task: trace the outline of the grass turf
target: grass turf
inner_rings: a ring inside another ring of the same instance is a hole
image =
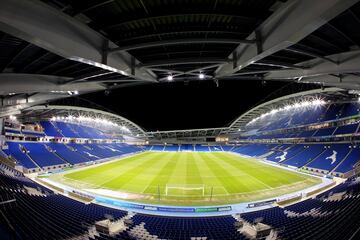
[[[234,154],[223,152],[211,152],[207,153],[195,152],[146,152],[137,155],[103,164],[74,170],[50,176],[54,180],[76,187],[84,189],[108,189],[124,193],[131,193],[125,197],[133,201],[147,203],[157,203],[175,205],[209,205],[251,201],[273,197],[307,188],[320,182],[319,179],[268,165],[256,160],[242,157]],[[166,185],[176,185],[183,186],[176,189],[170,188],[166,196]],[[204,185],[204,195],[202,189],[190,189],[191,187]]]

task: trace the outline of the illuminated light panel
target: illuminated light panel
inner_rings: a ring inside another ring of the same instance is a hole
[[[258,120],[263,118],[269,115],[272,115],[282,111],[289,111],[289,110],[302,108],[318,106],[323,105],[326,103],[324,100],[318,99],[314,99],[316,100],[298,102],[284,106],[284,107],[276,109],[274,109],[257,117],[253,119],[248,123],[245,125],[247,126],[252,124]]]
[[[59,120],[63,121],[67,121],[84,123],[88,123],[93,124],[93,123],[110,126],[116,127],[120,127],[121,130],[127,132],[132,132],[125,126],[119,126],[118,124],[106,119],[101,118],[97,118],[82,116],[75,117],[75,116],[70,115],[66,117],[62,116],[55,116],[51,118],[51,121],[59,121]]]

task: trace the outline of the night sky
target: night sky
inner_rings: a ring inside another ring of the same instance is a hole
[[[150,131],[165,130],[173,130],[203,128],[223,127],[228,125],[239,116],[246,111],[258,104],[265,98],[268,100],[287,94],[278,90],[284,87],[288,89],[289,83],[283,82],[268,82],[264,85],[259,81],[251,81],[239,80],[235,81],[225,80],[220,82],[219,87],[212,81],[194,81],[186,83],[182,82],[170,82],[131,87],[123,88],[114,90],[107,96],[102,92],[93,93],[81,96],[84,98],[113,111],[118,114],[136,123],[146,130]]]

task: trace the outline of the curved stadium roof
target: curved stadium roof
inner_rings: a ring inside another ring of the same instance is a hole
[[[117,124],[119,128],[125,129],[130,131],[123,132],[127,135],[136,136],[142,137],[145,136],[145,131],[141,127],[127,119],[118,115],[108,112],[100,110],[82,107],[71,106],[51,105],[38,105],[22,110],[19,118],[24,121],[30,121],[28,122],[43,120],[47,120],[56,117],[66,117],[70,116],[79,117],[79,116],[86,117],[94,119],[101,119],[109,121],[112,123]]]
[[[1,0],[0,6],[0,94],[2,98],[1,115],[57,99],[85,93],[123,87],[167,81],[167,75],[172,75],[174,81],[187,81],[198,80],[198,74],[203,72],[205,80],[220,81],[228,79],[237,80],[245,79],[267,81],[283,81],[318,84],[322,86],[333,86],[343,89],[360,89],[359,81],[360,59],[360,36],[354,29],[360,28],[360,4],[358,0],[267,0],[238,1],[218,0],[167,1],[141,0],[92,0],[86,1],[64,0],[43,0],[25,1]]]

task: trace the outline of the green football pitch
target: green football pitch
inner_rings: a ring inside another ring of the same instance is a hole
[[[210,205],[236,203],[264,199],[274,197],[304,189],[319,183],[320,179],[269,165],[254,159],[245,158],[235,154],[224,152],[145,152],[136,155],[102,164],[72,170],[49,176],[53,180],[80,189],[101,194],[105,192],[113,197],[137,202],[187,206],[192,205]],[[112,191],[119,194],[111,194]]]

